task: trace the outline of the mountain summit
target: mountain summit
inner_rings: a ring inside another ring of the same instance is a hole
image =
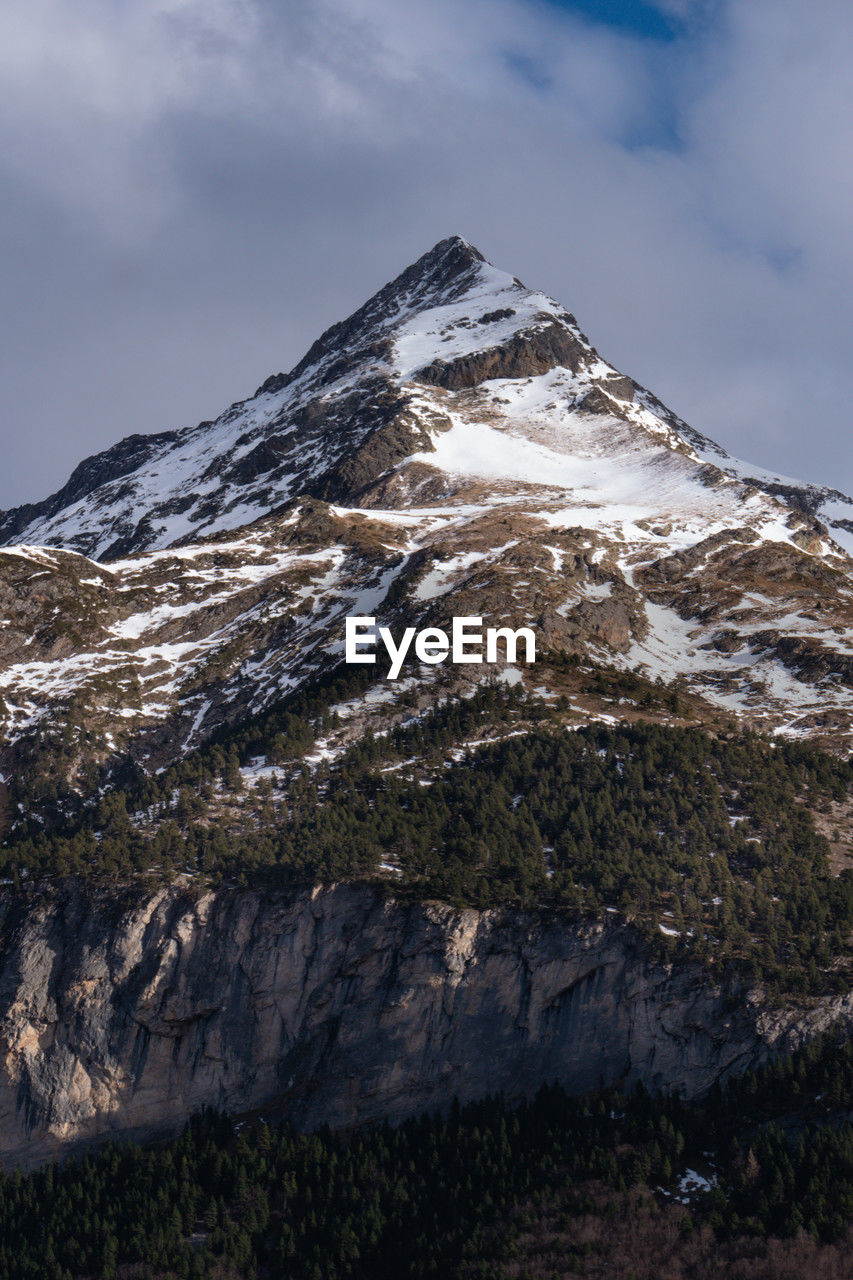
[[[489,378],[528,376],[559,364],[577,367],[584,357],[597,360],[570,317],[554,302],[490,265],[475,248],[458,236],[441,241],[349,317],[324,333],[290,373],[273,375],[248,399],[234,404],[214,422],[149,437],[133,436],[80,464],[64,488],[41,503],[0,514],[0,541],[41,543],[71,549],[105,560],[174,544],[245,525],[301,492],[350,499],[418,448],[430,449],[428,434],[409,411],[408,387],[419,382],[456,388]]]
[[[562,368],[562,409],[619,418],[658,443],[775,490],[812,514],[823,513],[843,539],[850,514],[844,495],[799,486],[737,463],[598,356],[569,313],[552,300],[491,265],[476,248],[457,235],[439,242],[348,318],[324,332],[290,373],[271,375],[249,399],[235,403],[217,419],[192,428],[127,439],[80,464],[65,486],[46,500],[0,514],[0,543],[35,543],[73,550],[106,561],[142,551],[177,545],[249,524],[301,493],[344,501],[363,501],[371,489],[414,453],[434,450],[435,411],[444,409],[448,401],[435,393],[425,415],[424,386],[459,393],[503,380],[541,377]]]
[[[41,503],[0,514],[0,698],[0,768],[13,767],[24,743],[70,713],[86,723],[86,749],[69,769],[110,767],[130,757],[147,769],[161,768],[217,731],[278,703],[342,661],[345,617],[369,613],[390,626],[446,626],[454,614],[482,616],[486,625],[535,627],[542,656],[532,671],[510,673],[547,701],[562,694],[580,720],[607,715],[607,703],[570,673],[579,661],[641,681],[649,699],[659,684],[676,688],[689,720],[734,717],[777,732],[847,743],[853,726],[852,586],[853,502],[832,490],[803,486],[737,462],[599,356],[565,308],[493,266],[468,241],[444,239],[349,317],[323,334],[291,372],[274,374],[250,397],[196,427],[126,440],[79,465],[64,488]],[[375,690],[342,733],[385,728],[402,714],[393,686],[377,666]],[[461,695],[488,670],[445,672],[423,663],[407,669],[409,700],[430,702],[439,676]]]

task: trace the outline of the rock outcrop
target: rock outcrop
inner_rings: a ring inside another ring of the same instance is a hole
[[[288,896],[233,889],[194,894],[184,883],[124,900],[117,891],[88,894],[71,887],[39,900],[8,893],[0,905],[0,1038],[0,1158],[6,1167],[33,1164],[109,1136],[151,1137],[177,1130],[191,1113],[206,1104],[236,1113],[276,1103],[297,1125],[341,1125],[409,1114],[500,1090],[513,1099],[532,1092],[546,1080],[580,1093],[614,1080],[700,1093],[716,1080],[853,1013],[849,996],[804,1010],[769,1011],[756,996],[736,1005],[697,971],[657,963],[630,925],[578,924],[532,914],[485,912],[395,901],[366,886],[341,885]]]
[[[559,366],[578,373],[589,356],[589,345],[575,334],[573,317],[567,314],[563,322],[546,322],[532,332],[518,335],[494,348],[466,355],[450,361],[436,360],[417,372],[418,381],[452,390],[469,389],[491,379],[513,379],[539,376]],[[628,379],[621,379],[623,388]],[[491,316],[502,314],[494,311]]]

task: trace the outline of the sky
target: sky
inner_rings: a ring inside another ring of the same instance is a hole
[[[568,307],[604,357],[651,389],[690,424],[738,455],[773,470],[853,491],[849,398],[853,309],[853,103],[853,6],[838,0],[230,0],[32,0],[0,8],[0,319],[0,508],[38,499],[59,487],[79,460],[131,433],[164,430],[213,417],[275,372],[290,368],[315,338],[441,238],[461,233],[495,263]]]

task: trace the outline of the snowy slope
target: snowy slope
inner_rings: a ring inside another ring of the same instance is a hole
[[[66,488],[43,504],[0,516],[0,718],[8,749],[42,725],[82,708],[102,758],[130,753],[154,766],[192,747],[218,726],[269,705],[342,657],[344,617],[365,611],[394,626],[445,624],[453,614],[481,614],[488,624],[535,625],[545,660],[523,678],[545,698],[568,689],[548,653],[581,655],[594,664],[680,684],[696,715],[735,714],[767,729],[846,743],[853,737],[853,581],[842,543],[853,546],[853,504],[841,494],[787,482],[734,461],[602,359],[561,306],[490,265],[465,240],[444,240],[350,317],[324,334],[290,374],[275,376],[212,423],[147,439],[136,437],[81,465]],[[366,715],[382,717],[394,704],[380,667]],[[606,715],[601,703],[577,697],[573,715]],[[427,691],[442,672],[425,668],[406,678]]]
[[[732,475],[781,497],[802,510],[812,513],[825,524],[834,540],[849,554],[853,555],[853,500],[839,490],[811,484],[772,472],[732,457],[718,445],[709,441],[697,450],[697,455]]]
[[[786,485],[831,525],[835,537],[853,547],[853,503],[842,494],[799,486],[739,462],[689,428],[641,389],[600,359],[563,307],[489,264],[467,242],[455,237],[436,246],[350,318],[324,335],[291,374],[272,377],[253,397],[232,406],[214,422],[149,439],[137,437],[78,467],[77,482],[42,505],[0,515],[0,543],[27,543],[69,548],[99,560],[174,545],[246,526],[302,492],[352,497],[335,472],[392,422],[400,438],[368,459],[370,480],[432,441],[417,433],[423,417],[410,413],[413,386],[425,381],[452,387],[454,375],[468,386],[492,382],[501,372],[524,376],[561,371],[552,395],[561,410],[597,395],[599,413],[607,401],[640,432],[761,486]],[[508,391],[515,417],[523,410],[524,390],[517,386]],[[540,413],[547,382],[529,392],[532,411]],[[415,401],[423,409],[423,391]]]
[[[0,542],[38,544],[71,549],[99,559],[167,546],[243,527],[306,489],[317,490],[330,472],[385,422],[389,410],[404,413],[405,397],[398,394],[414,363],[450,353],[460,355],[497,346],[510,333],[561,313],[557,306],[486,263],[472,247],[457,238],[438,245],[351,318],[325,334],[290,375],[275,375],[251,398],[233,405],[214,422],[155,438],[151,451],[140,450],[138,436],[126,443],[138,465],[126,471],[122,446],[83,465],[93,482],[85,492],[73,485],[70,502],[58,494],[39,507],[0,514]],[[390,359],[390,335],[399,333],[403,361]],[[507,310],[512,304],[513,317],[483,320],[489,309]],[[462,320],[472,309],[476,318],[466,325]],[[454,329],[449,346],[444,328]],[[443,307],[433,304],[455,299]]]

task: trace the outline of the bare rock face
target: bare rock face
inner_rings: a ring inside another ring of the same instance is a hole
[[[0,1155],[5,1166],[28,1166],[110,1135],[148,1138],[174,1131],[204,1104],[236,1113],[275,1102],[300,1126],[349,1124],[410,1114],[501,1090],[512,1099],[532,1092],[543,1082],[556,1081],[579,1093],[616,1080],[697,1094],[731,1071],[761,1060],[774,1045],[792,1044],[840,1017],[853,1017],[850,999],[829,1001],[808,1012],[770,1011],[756,998],[733,1010],[725,992],[693,972],[655,963],[632,928],[622,925],[578,925],[526,914],[456,910],[440,904],[401,904],[363,885],[323,888],[289,898],[236,889],[194,895],[177,885],[126,903],[105,892],[94,897],[72,889],[30,906],[9,894],[0,906],[2,946],[0,977]]]
[[[537,376],[559,366],[578,372],[589,355],[590,345],[575,335],[575,318],[567,313],[563,322],[544,323],[539,329],[517,336],[497,347],[449,361],[435,360],[416,374],[419,381],[453,390],[472,388],[489,379],[511,379]],[[622,379],[620,385],[629,384],[632,393],[633,386],[628,379]],[[489,313],[488,320],[501,313]]]

